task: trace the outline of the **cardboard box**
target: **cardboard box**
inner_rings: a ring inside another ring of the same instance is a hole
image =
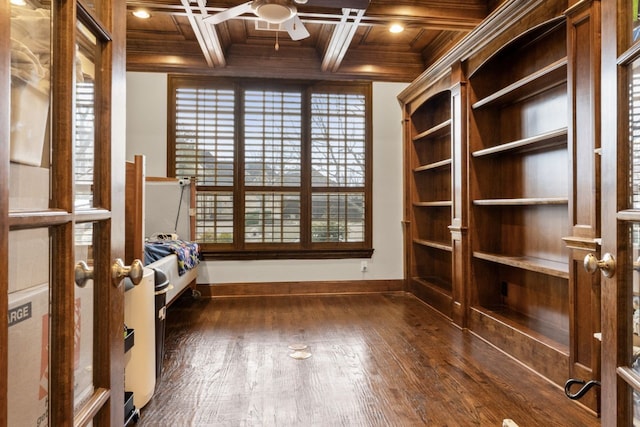
[[[45,138],[47,128],[49,107],[49,96],[32,85],[22,82],[18,79],[12,79],[11,98],[11,122],[10,145],[10,161],[36,166],[40,166],[42,161]]]
[[[74,338],[75,342],[74,349],[74,407],[77,409],[83,405],[92,395],[94,390],[93,377],[93,334],[94,294],[93,281],[89,281],[84,288],[75,287],[75,323]]]
[[[8,269],[9,275],[9,293],[15,292],[27,289],[39,284],[45,283],[49,281],[49,233],[47,228],[39,229],[15,230],[9,232],[9,265]]]
[[[9,205],[11,210],[37,210],[48,209],[49,205],[50,173],[49,168],[35,167],[14,163],[10,163],[9,198]]]
[[[48,387],[49,363],[49,284],[44,284],[29,289],[9,294],[8,330],[8,427],[43,426],[48,425]]]
[[[28,426],[46,426],[48,421],[49,311],[49,284],[45,284],[9,294],[8,363],[8,389],[9,426],[23,427]],[[93,363],[93,283],[89,282],[86,288],[76,288],[75,311],[74,391],[75,409],[79,408],[90,398],[94,391],[92,361]]]

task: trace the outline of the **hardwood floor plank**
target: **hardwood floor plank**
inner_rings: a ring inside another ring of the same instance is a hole
[[[458,329],[413,296],[401,294],[363,294],[318,296],[248,297],[194,300],[182,298],[168,309],[163,373],[152,400],[142,411],[138,426],[424,426],[501,426],[503,418],[511,418],[521,427],[547,425],[570,426],[598,426],[599,420],[565,397],[561,390],[471,334]],[[312,357],[304,360],[293,359],[288,345],[305,343]]]

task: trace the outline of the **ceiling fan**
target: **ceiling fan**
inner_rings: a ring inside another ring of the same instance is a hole
[[[250,12],[254,13],[258,18],[271,24],[278,24],[283,29],[288,32],[292,40],[300,40],[309,37],[309,33],[298,16],[296,5],[304,5],[320,7],[335,8],[366,9],[371,0],[253,0],[230,8],[213,15],[208,16],[202,20],[213,24],[217,24]]]

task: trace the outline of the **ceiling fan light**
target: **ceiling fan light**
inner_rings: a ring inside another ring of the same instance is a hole
[[[296,7],[286,2],[276,1],[271,1],[269,2],[262,2],[255,7],[255,13],[259,18],[271,23],[281,23],[290,19],[296,14]]]

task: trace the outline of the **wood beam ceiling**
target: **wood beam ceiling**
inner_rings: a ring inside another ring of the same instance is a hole
[[[326,50],[321,66],[321,70],[335,72],[337,71],[349,47],[361,20],[366,10],[348,9],[343,9],[343,14],[339,24],[336,25],[333,31],[332,36]]]
[[[190,24],[200,46],[206,61],[209,67],[224,67],[226,62],[220,41],[214,28],[206,23],[202,19],[208,15],[206,8],[206,0],[197,0],[197,9],[199,9],[199,13],[194,13],[188,0],[181,0],[181,1]]]
[[[284,76],[295,78],[338,79],[370,78],[394,81],[411,81],[481,22],[491,10],[488,6],[489,0],[371,0],[367,11],[299,5],[297,14],[311,35],[303,40],[293,40],[282,32],[278,51],[273,48],[277,36],[253,25],[259,19],[250,12],[216,25],[203,19],[247,0],[127,0],[128,11],[144,8],[151,12],[153,18],[146,22],[138,21],[130,15],[127,19],[127,69],[133,71],[152,71],[198,73],[220,76],[236,75],[280,78]],[[390,35],[386,29],[394,22],[404,24],[404,33]]]

